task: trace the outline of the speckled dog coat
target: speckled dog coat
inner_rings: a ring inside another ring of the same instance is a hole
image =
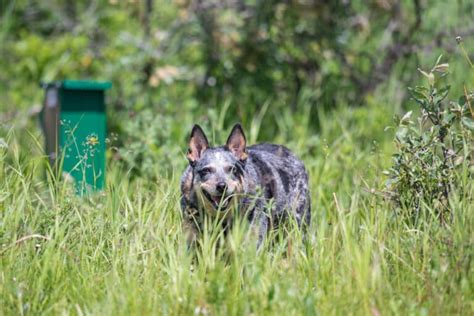
[[[292,215],[299,227],[310,223],[310,197],[308,183],[308,175],[302,162],[284,146],[264,143],[247,147],[245,137],[241,127],[238,123],[233,129],[225,145],[211,148],[203,131],[198,125],[194,125],[190,138],[188,155],[189,165],[186,169],[181,179],[181,203],[185,226],[191,240],[196,238],[202,228],[202,223],[205,216],[221,216],[225,215],[226,219],[222,221],[224,230],[231,227],[233,216],[236,212],[250,221],[251,225],[258,233],[258,240],[256,244],[260,245],[270,227],[276,227]]]

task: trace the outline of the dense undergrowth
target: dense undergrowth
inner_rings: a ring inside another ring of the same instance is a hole
[[[397,206],[383,196],[385,176],[381,173],[391,164],[393,130],[384,131],[396,109],[377,105],[361,108],[342,108],[321,116],[321,133],[307,135],[309,120],[292,121],[291,140],[287,145],[303,158],[310,174],[313,205],[313,217],[308,239],[303,243],[298,231],[290,230],[288,238],[272,245],[268,244],[256,256],[254,244],[247,239],[245,225],[236,228],[222,247],[215,247],[221,242],[217,232],[205,233],[200,250],[188,252],[182,232],[178,200],[179,168],[166,173],[156,164],[153,177],[131,177],[115,163],[109,164],[107,189],[99,194],[82,198],[75,196],[68,184],[47,176],[47,160],[41,154],[41,144],[34,134],[25,137],[29,147],[19,146],[17,131],[10,131],[0,149],[0,246],[0,304],[3,314],[36,314],[40,313],[105,314],[301,314],[469,314],[473,312],[472,246],[473,238],[473,181],[465,181],[462,196],[455,189],[448,199],[453,216],[448,224],[439,222],[435,209],[426,205],[421,206],[419,219],[415,224],[395,210]],[[184,150],[185,142],[177,138],[176,146]],[[185,165],[184,154],[174,157]],[[283,140],[284,135],[277,135],[275,141]],[[258,133],[258,125],[248,127]],[[219,129],[215,133],[224,135],[225,130]]]
[[[155,1],[161,5],[147,15],[143,5],[154,1],[60,1],[40,2],[19,0],[0,4],[0,54],[0,136],[0,315],[54,314],[283,315],[431,315],[474,314],[474,279],[473,275],[474,211],[472,116],[474,73],[468,60],[473,43],[470,36],[474,6],[468,1],[364,1],[320,2],[283,1],[274,9],[249,0],[241,11],[238,0],[223,9],[217,1],[196,1],[210,6],[201,8],[192,1]],[[182,230],[179,203],[179,178],[186,164],[186,138],[193,123],[204,125],[212,144],[223,143],[233,122],[242,121],[250,144],[263,141],[285,144],[303,160],[309,172],[312,203],[312,221],[306,239],[290,226],[271,234],[287,238],[270,238],[257,255],[245,222],[239,224],[225,240],[215,229],[204,232],[199,249],[188,250]],[[43,94],[38,81],[86,78],[113,80],[114,87],[108,95],[108,129],[107,148],[107,183],[105,191],[82,197],[76,196],[71,184],[53,175],[44,152],[37,117]],[[418,80],[416,67],[428,70],[441,52],[446,57],[425,74],[426,80],[411,94],[419,102],[408,101],[409,89]],[[456,47],[456,31],[464,32],[466,47]],[[386,72],[384,61],[394,53],[397,58]],[[205,29],[209,21],[215,23],[215,35]],[[444,84],[451,88],[444,91],[440,76],[449,73]],[[337,9],[338,15],[325,14]]]

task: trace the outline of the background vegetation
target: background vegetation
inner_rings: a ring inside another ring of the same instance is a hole
[[[472,95],[474,75],[468,56],[474,52],[474,4],[470,1],[377,0],[369,1],[151,1],[0,1],[0,253],[0,314],[131,314],[373,314],[473,314],[473,214]],[[304,160],[310,174],[314,214],[308,240],[303,244],[298,231],[290,230],[288,238],[275,245],[268,244],[257,257],[243,222],[226,241],[215,231],[205,232],[200,251],[187,251],[181,229],[178,196],[179,175],[185,166],[186,137],[194,121],[204,126],[214,143],[225,141],[230,125],[239,121],[245,126],[249,142],[267,141],[286,144]],[[108,140],[108,170],[107,189],[99,195],[76,198],[69,186],[49,172],[37,119],[43,95],[38,82],[65,79],[111,79],[114,88],[108,92]]]

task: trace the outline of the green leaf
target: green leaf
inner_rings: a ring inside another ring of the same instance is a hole
[[[416,69],[424,76],[427,78],[431,77],[429,76],[431,75],[421,69],[420,68]]]
[[[407,112],[403,117],[402,117],[400,121],[400,125],[406,125],[410,124],[410,120],[412,113],[412,111]]]
[[[409,91],[414,100],[418,103],[422,105],[423,105],[426,103],[426,99],[429,97],[427,95],[423,93],[423,89],[421,89],[418,87],[414,88],[408,88]]]
[[[441,60],[443,56],[442,54],[440,55],[439,56],[436,61],[435,66],[435,67],[438,66],[441,61]]]
[[[452,86],[448,85],[440,89],[438,93],[440,97],[440,100],[444,100],[447,96],[451,87]]]
[[[448,113],[444,116],[443,121],[447,124],[451,124],[453,120],[454,118],[455,120],[456,116],[454,113]]]
[[[458,104],[462,105],[466,104],[466,98],[463,94],[458,100]]]
[[[472,131],[474,131],[474,120],[470,119],[472,118],[467,117],[463,117],[461,120],[463,125],[464,126]]]
[[[408,129],[406,128],[400,128],[396,133],[396,137],[399,141],[403,141],[406,137],[408,132]]]

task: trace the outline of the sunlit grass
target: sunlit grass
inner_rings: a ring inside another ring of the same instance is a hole
[[[258,254],[245,221],[235,228],[225,240],[215,228],[207,230],[196,248],[188,249],[182,230],[179,206],[179,170],[155,180],[130,177],[115,164],[109,165],[107,190],[92,196],[77,197],[69,184],[56,181],[47,167],[47,159],[38,155],[41,145],[29,134],[32,147],[26,148],[17,145],[17,135],[6,135],[7,148],[0,148],[0,313],[5,314],[182,314],[262,315],[339,314],[383,315],[388,314],[470,314],[474,313],[472,265],[473,223],[472,183],[465,181],[469,193],[459,196],[454,192],[451,201],[454,212],[452,222],[444,227],[425,207],[426,214],[415,226],[396,216],[392,205],[376,194],[383,184],[382,170],[390,163],[391,133],[384,134],[382,127],[390,123],[391,110],[373,107],[354,109],[340,109],[321,118],[321,132],[317,135],[310,134],[307,120],[294,121],[284,116],[278,118],[280,127],[288,127],[287,135],[276,135],[276,141],[284,141],[304,159],[310,173],[313,208],[312,224],[304,240],[300,232],[289,225],[284,233],[277,231],[267,241]],[[250,130],[256,139],[259,121],[258,116]],[[169,174],[157,166],[157,174]],[[185,146],[180,139],[175,146]],[[219,126],[215,133],[224,133]]]

